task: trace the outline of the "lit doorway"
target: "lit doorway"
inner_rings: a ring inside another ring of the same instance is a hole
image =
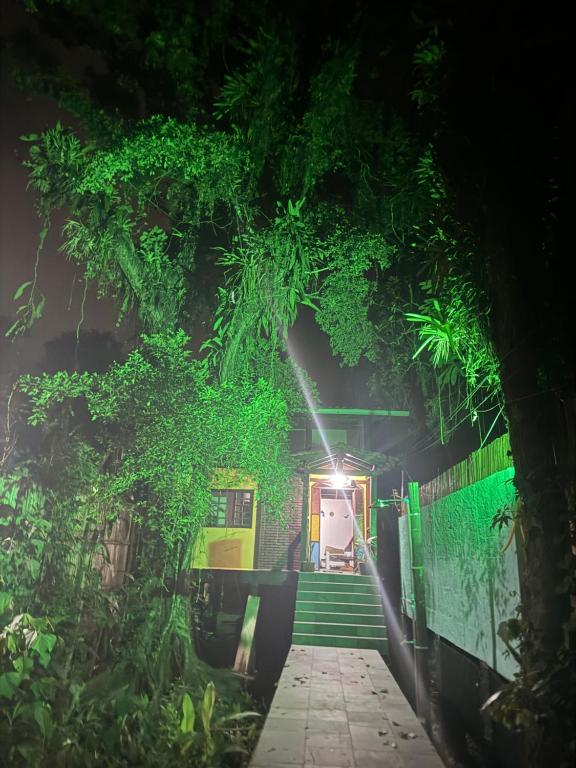
[[[370,526],[370,508],[371,477],[367,475],[350,475],[346,477],[345,487],[335,489],[333,474],[309,474],[308,501],[308,558],[314,565],[315,570],[353,573],[357,571],[359,553],[363,551],[363,542],[369,534]]]

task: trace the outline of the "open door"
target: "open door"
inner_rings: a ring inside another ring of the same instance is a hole
[[[354,494],[352,490],[337,490],[329,487],[321,488],[320,497],[321,501],[320,518],[320,567],[324,570],[346,570],[353,571],[355,562],[354,531]]]
[[[316,570],[354,572],[357,567],[357,552],[362,549],[362,542],[369,534],[369,525],[367,501],[370,497],[370,476],[356,476],[348,478],[348,488],[334,488],[332,475],[309,475],[309,545],[310,559],[314,564]]]

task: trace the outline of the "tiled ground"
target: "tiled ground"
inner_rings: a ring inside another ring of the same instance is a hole
[[[324,768],[443,768],[443,764],[416,717],[377,651],[293,645],[290,651],[267,719],[249,768],[308,768],[315,765]]]

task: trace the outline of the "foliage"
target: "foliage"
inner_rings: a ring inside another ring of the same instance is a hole
[[[341,357],[344,364],[351,366],[357,365],[361,355],[374,362],[378,354],[379,342],[377,330],[367,315],[377,288],[377,281],[368,277],[369,272],[384,271],[389,267],[392,248],[381,235],[346,231],[338,226],[326,246],[328,267],[328,274],[324,281],[320,292],[319,309],[316,316],[319,326],[328,334],[333,352]]]
[[[252,229],[235,239],[235,249],[222,254],[218,263],[227,269],[226,287],[219,289],[219,300],[214,327],[217,334],[202,347],[211,351],[208,360],[220,361],[220,372],[223,379],[228,379],[248,364],[261,338],[268,338],[273,352],[282,345],[288,330],[295,320],[299,306],[304,305],[314,308],[313,297],[322,258],[319,241],[301,212],[304,200],[289,202],[286,210],[279,206],[276,217],[269,227],[258,230]]]
[[[151,9],[158,27],[145,38],[145,66],[165,73],[182,96],[187,88],[188,120],[157,114],[122,126],[117,134],[97,134],[99,145],[82,145],[62,128],[32,138],[31,181],[41,194],[42,216],[62,204],[70,206],[71,216],[64,232],[64,251],[85,266],[87,279],[98,281],[100,293],[116,295],[121,301],[120,317],[134,304],[145,327],[153,332],[188,324],[196,309],[191,307],[201,291],[201,273],[214,264],[199,253],[198,243],[207,236],[205,217],[217,224],[220,254],[211,290],[217,301],[211,337],[205,341],[206,362],[226,380],[251,373],[258,347],[268,343],[268,371],[285,352],[284,339],[301,306],[309,306],[344,365],[356,365],[364,356],[381,371],[373,380],[395,385],[388,397],[404,399],[407,377],[421,388],[442,432],[454,405],[465,397],[472,417],[486,389],[498,398],[498,373],[485,326],[488,307],[474,271],[473,244],[453,216],[451,202],[431,147],[418,142],[401,119],[359,87],[367,67],[358,44],[326,42],[318,53],[318,66],[307,79],[302,72],[294,28],[283,16],[268,11],[253,34],[231,35],[232,9],[222,6],[208,14],[206,36],[200,40],[193,14],[175,4],[162,19]],[[434,35],[419,46],[414,58],[422,93],[429,90],[443,63],[444,47]],[[210,47],[217,42],[234,52],[234,65],[222,76],[220,89],[211,101],[199,75],[210,61]],[[421,341],[432,353],[432,369],[424,355],[415,367],[405,349],[419,350],[407,330],[418,323]],[[116,39],[118,31],[106,14],[89,22]],[[396,280],[393,312],[381,302],[388,282]],[[127,36],[138,40],[137,19],[127,21]],[[173,52],[167,44],[168,29],[178,42]],[[270,202],[289,199],[267,214]],[[163,223],[148,223],[155,210]],[[183,29],[197,45],[184,41]],[[443,361],[438,377],[433,367]],[[209,116],[220,121],[217,131]]]
[[[288,191],[298,190],[302,196],[308,196],[315,185],[328,173],[351,169],[351,158],[359,138],[358,133],[350,129],[356,103],[352,96],[352,88],[356,73],[357,51],[351,47],[327,46],[321,69],[309,82],[309,107],[303,116],[301,125],[290,138],[281,168],[280,187]]]
[[[528,625],[521,616],[502,623],[498,630],[498,634],[519,663],[519,670],[511,681],[506,684],[483,705],[497,720],[510,729],[524,731],[531,735],[535,748],[540,748],[536,741],[541,728],[545,729],[551,734],[569,734],[573,732],[573,724],[576,713],[573,694],[576,678],[573,656],[569,648],[561,648],[554,658],[546,658]],[[573,755],[576,751],[576,744],[574,740],[565,747]],[[576,614],[573,609],[573,622]]]
[[[411,97],[420,110],[433,110],[438,108],[438,101],[444,62],[446,55],[446,45],[439,35],[436,27],[426,38],[417,45],[413,57],[416,83],[416,87],[411,91]]]
[[[261,379],[255,382],[247,380],[217,385],[208,384],[206,367],[191,358],[186,335],[181,331],[173,334],[155,334],[142,337],[142,346],[132,352],[123,364],[115,364],[104,374],[69,374],[60,372],[54,376],[24,377],[21,386],[32,402],[31,423],[46,419],[49,407],[67,397],[85,397],[91,420],[108,425],[122,425],[114,435],[115,445],[122,445],[124,456],[117,466],[108,494],[136,494],[141,503],[140,516],[149,528],[158,530],[167,546],[193,539],[209,510],[212,475],[217,467],[233,467],[244,472],[257,482],[260,499],[272,509],[280,509],[287,479],[286,438],[289,428],[285,403],[281,394]]]
[[[217,705],[215,684],[210,680],[203,691],[176,684],[156,701],[145,692],[137,690],[126,670],[118,665],[86,680],[66,676],[63,666],[64,638],[55,634],[50,620],[26,614],[12,615],[9,594],[0,592],[0,735],[8,765],[38,767],[47,764],[70,767],[139,765],[152,767],[172,765],[176,761],[185,766],[209,766],[216,758],[221,765],[233,765],[230,755],[247,754],[253,743],[255,731],[252,724],[259,713],[239,709],[243,702],[241,696],[233,703],[225,699]],[[201,729],[195,729],[196,708],[202,725]]]
[[[114,463],[103,473],[101,452],[107,447],[97,436],[98,450],[75,438],[56,441],[52,426],[55,413],[62,413],[64,393],[79,395],[78,379],[67,393],[65,380],[59,375],[60,390],[45,377],[33,391],[40,410],[47,416],[51,453],[45,467],[41,459],[34,472],[47,483],[42,492],[25,472],[2,479],[2,531],[0,602],[0,736],[9,765],[121,766],[127,763],[148,766],[171,765],[176,760],[186,765],[235,765],[250,751],[256,734],[255,715],[246,711],[245,699],[222,671],[211,670],[197,658],[193,646],[193,605],[191,599],[175,592],[179,566],[152,526],[143,525],[140,549],[146,568],[136,569],[132,580],[125,586],[125,595],[102,592],[100,574],[108,519],[130,502],[114,488]],[[94,414],[103,421],[117,417],[118,402],[112,403],[97,388],[95,377],[83,379],[85,397],[92,394]],[[184,732],[181,727],[184,692],[197,707],[202,729]],[[212,677],[223,694],[222,704],[216,706],[213,688],[202,694]]]
[[[69,258],[86,266],[85,279],[96,281],[101,295],[109,293],[120,298],[122,303],[121,316],[135,300],[142,320],[149,329],[158,330],[175,325],[182,309],[186,294],[186,274],[194,270],[194,246],[197,229],[203,216],[213,217],[217,204],[227,206],[239,214],[245,198],[247,154],[235,139],[221,132],[200,130],[195,126],[156,116],[139,124],[128,136],[108,139],[108,147],[98,149],[88,143],[83,146],[74,134],[60,125],[41,134],[24,137],[31,143],[29,161],[30,185],[39,193],[38,210],[44,221],[48,222],[53,212],[64,205],[68,208],[70,217],[63,230],[64,240],[62,248]],[[158,210],[170,218],[170,227],[148,226],[148,216]]]
[[[474,291],[471,285],[464,285],[452,291],[450,303],[444,311],[438,300],[434,298],[425,299],[420,308],[427,314],[415,313],[405,313],[409,321],[418,325],[418,334],[422,342],[413,356],[416,357],[426,349],[430,352],[432,365],[439,368],[456,362],[470,390],[476,387],[480,378],[483,377],[483,385],[492,389],[497,393],[499,389],[498,367],[493,349],[482,330],[478,318],[472,319],[469,314],[467,298],[474,302]]]
[[[0,589],[5,589],[8,585],[12,591],[10,599],[14,600],[19,610],[31,609],[34,598],[34,590],[41,568],[43,555],[51,529],[51,524],[45,514],[45,496],[37,484],[32,483],[27,472],[23,471],[6,476],[0,476]]]
[[[252,175],[254,180],[258,179],[268,161],[274,161],[288,138],[288,127],[291,121],[289,109],[294,98],[297,83],[295,42],[290,27],[278,25],[269,29],[259,28],[256,36],[248,39],[239,46],[245,57],[245,64],[232,73],[225,76],[218,98],[215,102],[215,114],[218,119],[227,116],[233,128],[241,133],[244,145],[249,149],[252,162]]]

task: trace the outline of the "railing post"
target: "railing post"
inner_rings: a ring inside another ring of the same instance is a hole
[[[422,530],[419,497],[419,486],[417,482],[409,482],[408,487],[408,526],[410,557],[410,564],[414,594],[414,610],[413,625],[414,647],[415,693],[416,713],[421,720],[426,720],[428,707],[427,639],[425,587],[422,541]]]
[[[308,527],[309,507],[309,477],[307,473],[303,473],[303,489],[302,512],[301,539],[301,564],[308,562],[310,558],[310,548]]]

